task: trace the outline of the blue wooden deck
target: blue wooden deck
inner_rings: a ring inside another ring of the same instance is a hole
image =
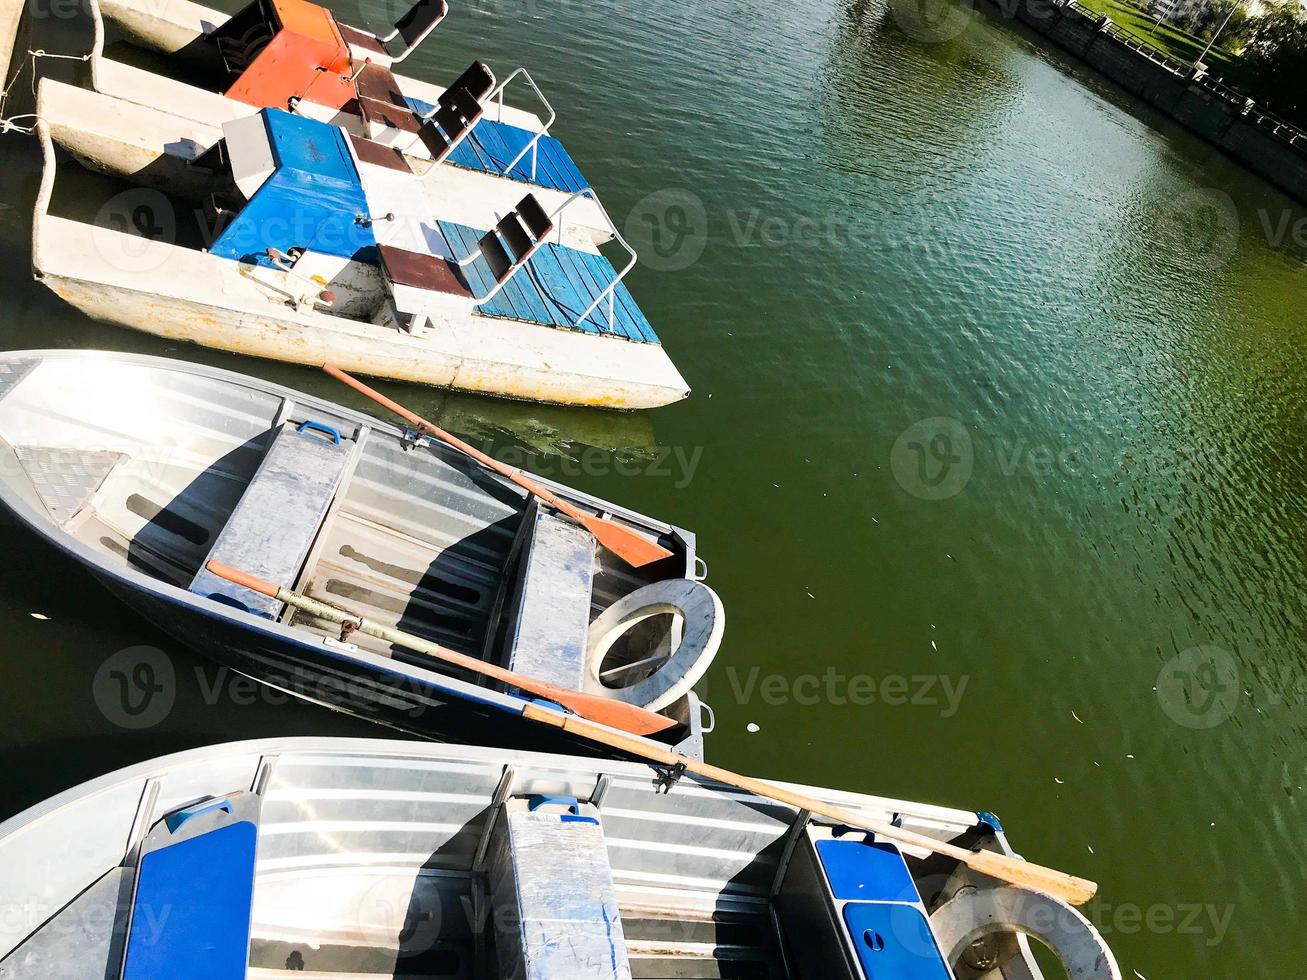
[[[534,134],[528,130],[482,117],[470,134],[449,157],[448,162],[475,171],[505,176],[515,180],[573,194],[590,186],[560,141],[549,135],[542,136],[537,145],[535,176],[531,174],[532,154],[528,153],[508,174],[505,169],[530,142]],[[422,116],[430,113],[435,108],[419,100],[407,98],[409,105]]]
[[[608,323],[608,303],[607,298],[579,324],[575,320],[617,276],[612,264],[603,256],[547,242],[529,261],[525,269],[518,271],[492,299],[476,308],[481,315],[520,320],[596,334],[610,334],[638,342],[659,344],[657,335],[623,282],[616,287],[613,325]],[[485,232],[442,220],[438,225],[454,253],[460,258],[477,252],[477,242]],[[494,280],[481,257],[462,268],[474,293],[481,296],[492,288]]]

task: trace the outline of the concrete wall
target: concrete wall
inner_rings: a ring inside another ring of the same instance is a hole
[[[1221,149],[1241,164],[1303,203],[1307,203],[1307,137],[1287,127],[1279,127],[1255,107],[1245,114],[1243,104],[1227,89],[1192,79],[1189,67],[1140,50],[1118,29],[1105,28],[1101,18],[1067,0],[991,0],[1004,16],[1010,16],[1077,57],[1132,94],[1171,117]]]

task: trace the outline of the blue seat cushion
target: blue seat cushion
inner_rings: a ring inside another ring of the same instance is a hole
[[[899,850],[890,843],[868,843],[861,840],[842,840],[820,840],[816,844],[818,854],[835,898],[839,900],[907,902],[916,903],[921,899]]]
[[[916,906],[894,903],[851,903],[844,908],[845,922],[868,980],[952,980],[952,975],[942,957],[923,913]]]
[[[190,980],[240,980],[246,975],[257,836],[255,824],[241,821],[145,854],[140,863],[122,980],[163,980],[182,976]]]

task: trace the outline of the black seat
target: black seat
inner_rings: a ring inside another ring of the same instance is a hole
[[[543,240],[552,229],[553,225],[550,219],[539,202],[533,194],[528,194],[517,205],[516,212],[522,219],[536,241]]]
[[[493,73],[486,64],[478,60],[474,62],[457,77],[437,100],[442,106],[452,97],[452,93],[464,90],[478,102],[484,100],[493,89],[496,81]]]
[[[479,250],[496,282],[501,283],[527,262],[544,243],[545,236],[553,226],[535,197],[528,194],[513,211],[504,216],[491,231],[486,233],[478,242]]]
[[[424,123],[419,131],[419,137],[430,154],[436,164],[445,160],[470,132],[483,113],[483,107],[467,89],[451,89],[442,95],[441,103],[433,115]]]
[[[449,10],[447,0],[418,0],[395,24],[391,37],[398,36],[404,43],[406,48],[411,48],[422,41],[429,32],[444,19]]]

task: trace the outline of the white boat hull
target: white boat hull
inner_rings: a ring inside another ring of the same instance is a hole
[[[330,363],[362,374],[529,401],[634,410],[657,407],[685,398],[686,385],[660,346],[549,328],[517,321],[478,317],[462,328],[453,323],[438,324],[418,334],[324,313],[295,311],[276,290],[277,274],[260,269],[257,277],[241,275],[236,262],[46,214],[38,219],[34,265],[36,276],[63,299],[91,317],[162,337],[253,356],[314,366]]]
[[[400,328],[382,311],[385,289],[374,267],[342,261],[330,273],[330,288],[339,296],[333,313],[294,303],[306,289],[283,272],[248,266],[204,252],[46,213],[55,178],[54,142],[64,146],[86,165],[176,193],[201,198],[212,178],[186,163],[213,143],[211,132],[156,110],[46,79],[38,92],[47,166],[34,217],[33,265],[36,276],[64,299],[92,317],[168,338],[249,355],[315,366],[329,363],[364,374],[522,400],[634,410],[663,406],[688,396],[688,386],[660,345],[475,314],[465,303],[429,317],[428,326],[414,334]],[[442,176],[440,184],[423,183],[431,213],[475,226],[489,227],[490,202]],[[570,233],[594,248],[583,228]]]
[[[147,14],[120,3],[91,1],[96,38],[90,53],[92,88],[99,93],[160,111],[220,131],[223,124],[252,114],[254,107],[203,88],[103,57],[105,19],[115,24],[141,47],[174,55],[227,20],[226,15],[184,1],[167,0]],[[448,164],[441,168],[441,181],[448,179],[475,194],[501,201],[515,200],[529,187],[549,213],[567,202],[571,194],[489,173],[469,171]],[[373,139],[401,150],[419,174],[430,166],[430,154],[425,145],[411,135],[391,128],[371,132],[360,116],[302,101],[296,112],[343,128],[357,136]],[[575,200],[567,210],[568,221],[588,229],[599,245],[613,238],[609,223],[595,200]],[[536,134],[545,128],[541,118],[533,112],[505,103],[502,96],[487,107],[486,117]],[[407,96],[435,105],[446,89],[414,78],[396,76],[396,82]]]
[[[228,14],[184,0],[151,0],[147,4],[132,0],[100,0],[100,9],[103,16],[141,47],[167,54],[174,54],[220,26],[230,19]]]

